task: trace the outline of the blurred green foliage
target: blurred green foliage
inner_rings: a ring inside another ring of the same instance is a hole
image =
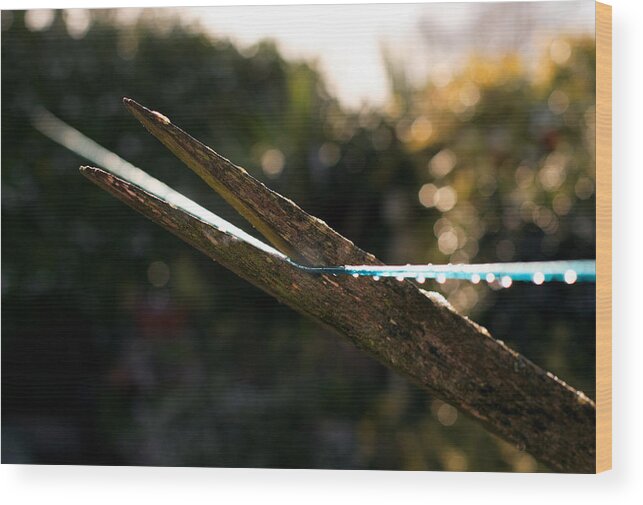
[[[114,11],[93,11],[85,30],[76,30],[64,11],[56,11],[51,25],[36,29],[25,22],[25,12],[2,12],[2,462],[40,463],[522,471],[546,470],[527,455],[512,448],[341,340],[239,279],[87,182],[76,169],[84,161],[35,132],[30,117],[41,105],[104,146],[242,227],[239,217],[154,140],[123,109],[120,98],[126,95],[169,116],[174,122],[388,263],[496,261],[594,257],[594,42],[590,39],[554,39],[546,48],[534,74],[514,54],[494,58],[474,56],[460,73],[432,78],[424,87],[413,88],[389,56],[392,91],[389,107],[347,111],[327,92],[321,72],[306,62],[284,60],[269,40],[244,50],[152,13],[127,26],[118,23]],[[593,286],[479,286],[453,280],[437,287],[451,302],[528,357],[594,397],[594,338],[595,300]]]

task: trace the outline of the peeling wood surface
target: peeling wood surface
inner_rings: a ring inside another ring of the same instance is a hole
[[[423,291],[415,281],[399,282],[388,277],[376,282],[372,279],[310,274],[233,236],[220,231],[137,187],[100,169],[82,167],[84,175],[132,207],[248,281],[304,315],[335,331],[383,363],[481,423],[490,431],[527,452],[556,471],[586,473],[595,472],[595,404],[589,398],[495,339],[483,328],[457,313],[439,294]],[[362,264],[379,263],[374,256],[363,251],[320,220],[306,213],[293,202],[272,191],[247,173],[179,129],[164,116],[127,99],[126,105],[147,129],[222,196],[277,248],[294,258],[312,265]]]

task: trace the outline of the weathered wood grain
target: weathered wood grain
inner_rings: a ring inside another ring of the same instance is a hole
[[[82,167],[84,175],[123,201],[250,282],[299,312],[334,330],[385,364],[483,424],[487,429],[524,450],[557,471],[589,473],[595,471],[595,404],[589,398],[495,339],[483,328],[457,313],[439,294],[423,291],[415,281],[400,282],[389,278],[376,282],[372,279],[310,274],[231,235],[222,232],[127,182],[99,169]],[[163,116],[128,100],[127,106],[148,130],[215,189],[279,249],[309,264],[376,263],[377,259],[359,248],[318,219],[306,213],[293,202],[270,190],[247,173],[182,131]]]
[[[596,2],[596,55],[597,59],[596,72],[596,237],[597,241],[596,336],[596,393],[597,415],[597,473],[612,468],[612,275],[612,230],[611,226],[612,218],[612,107],[612,29],[611,6]]]

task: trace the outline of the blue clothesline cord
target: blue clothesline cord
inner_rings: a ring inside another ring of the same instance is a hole
[[[273,247],[252,236],[204,208],[98,144],[44,109],[34,109],[31,121],[35,128],[52,140],[83,157],[97,164],[113,174],[135,185],[217,229],[247,243],[300,269],[313,274],[351,275],[355,277],[370,277],[377,281],[383,277],[394,277],[402,281],[411,277],[421,283],[428,279],[433,279],[440,283],[450,279],[466,280],[475,283],[484,281],[490,283],[497,282],[504,287],[508,287],[515,281],[533,282],[538,285],[546,282],[559,281],[571,284],[578,282],[596,282],[596,265],[594,260],[584,260],[471,264],[376,266],[370,265],[351,265],[312,267],[298,264]]]
[[[497,281],[502,285],[508,287],[513,281],[525,281],[540,284],[545,282],[558,281],[570,284],[578,282],[596,282],[596,265],[595,260],[572,260],[566,261],[525,262],[472,264],[418,265],[382,266],[365,265],[322,267],[307,267],[293,263],[298,267],[312,273],[342,275],[351,275],[355,277],[371,277],[377,279],[384,277],[394,277],[400,280],[407,278],[412,278],[422,282],[427,279],[434,279],[441,282],[451,279],[467,280],[476,283],[483,281],[491,283]]]

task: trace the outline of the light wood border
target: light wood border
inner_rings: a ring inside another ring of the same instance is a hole
[[[612,469],[612,222],[612,177],[612,6],[596,2],[596,196],[596,257],[597,261],[596,312],[596,473]]]

